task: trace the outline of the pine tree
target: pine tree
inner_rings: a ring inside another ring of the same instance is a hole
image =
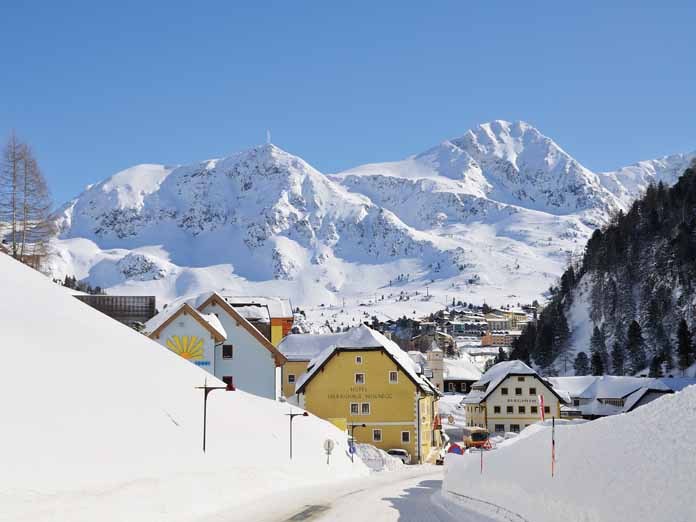
[[[617,340],[614,344],[613,349],[611,355],[612,360],[612,364],[614,375],[624,375],[625,371],[625,353],[624,348],[622,343]]]
[[[602,358],[600,352],[593,352],[591,359],[591,371],[592,375],[599,376],[604,375],[604,368]]]
[[[679,324],[677,333],[678,343],[678,367],[682,370],[682,374],[693,362],[692,353],[693,348],[692,339],[692,335],[685,320],[683,318]]]
[[[658,355],[654,355],[651,360],[649,371],[649,377],[655,378],[662,377],[662,358]]]
[[[630,373],[634,375],[647,367],[647,358],[645,350],[644,341],[641,328],[638,322],[634,320],[629,326],[627,337],[627,341],[626,350],[630,364]]]
[[[574,363],[575,376],[582,376],[590,374],[590,363],[586,353],[584,352],[579,352],[576,357]]]
[[[609,370],[609,356],[606,344],[604,330],[599,328],[595,324],[592,336],[590,342],[590,351],[593,355],[597,351],[602,358],[603,368],[608,374]]]

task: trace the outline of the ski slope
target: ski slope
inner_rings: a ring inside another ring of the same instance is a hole
[[[45,277],[4,255],[0,255],[0,331],[5,355],[0,370],[1,411],[0,450],[0,521],[185,521],[216,513],[290,487],[302,487],[366,475],[369,471],[359,460],[352,465],[346,453],[345,436],[330,424],[315,417],[299,418],[294,421],[294,461],[288,461],[288,406],[241,392],[214,391],[208,401],[208,453],[202,453],[202,392],[194,388],[205,383],[223,385],[208,374],[154,342],[86,306]],[[327,438],[335,439],[337,446],[328,467],[322,445]]]

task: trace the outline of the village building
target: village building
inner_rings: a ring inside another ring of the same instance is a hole
[[[278,297],[244,296],[233,296],[223,294],[225,301],[235,308],[240,307],[250,308],[257,307],[265,307],[270,317],[270,339],[272,344],[277,347],[285,336],[291,332],[293,326],[294,318],[292,307],[289,299]]]
[[[155,296],[127,296],[105,295],[75,295],[74,297],[93,308],[114,319],[128,326],[132,327],[141,326],[154,317],[157,313]]]
[[[285,356],[287,361],[282,368],[282,395],[288,398],[295,394],[295,385],[299,377],[306,372],[310,361],[320,354],[325,348],[338,342],[346,337],[345,332],[340,333],[322,334],[292,334],[285,337],[278,346],[279,351]]]
[[[215,292],[200,297],[195,301],[196,309],[186,302],[172,311],[166,311],[153,318],[146,326],[150,338],[205,369],[210,373],[244,391],[271,399],[277,399],[281,392],[281,367],[287,360],[266,337],[220,295]],[[204,326],[201,319],[217,331],[218,337],[211,334],[209,340],[200,328]]]
[[[492,433],[519,432],[526,427],[540,420],[542,407],[539,397],[543,397],[544,416],[561,418],[561,407],[567,400],[553,388],[550,382],[540,377],[538,373],[521,361],[515,360],[498,363],[493,366],[476,382],[472,385],[470,394],[461,401],[466,410],[467,425],[471,427],[484,427]]]
[[[595,376],[550,377],[548,380],[560,394],[566,394],[569,403],[568,407],[562,409],[562,415],[568,417],[577,417],[591,420],[606,416],[629,412],[664,395],[679,391],[688,385],[696,384],[696,379],[690,378],[649,378],[643,377],[602,375],[604,376]]]
[[[472,385],[481,378],[482,373],[473,360],[468,354],[464,353],[458,358],[446,358],[443,362],[443,386],[442,390],[447,393],[469,393]]]
[[[514,340],[521,336],[521,331],[499,330],[492,330],[485,333],[481,338],[481,346],[506,347],[511,347]]]
[[[488,330],[493,331],[501,331],[508,330],[512,328],[511,321],[509,317],[501,313],[490,313],[485,315],[485,320],[488,325]]]
[[[296,380],[296,390],[300,406],[314,414],[342,426],[347,426],[357,442],[368,443],[385,450],[396,448],[404,449],[409,453],[413,462],[423,462],[432,449],[441,443],[437,413],[437,404],[440,394],[432,383],[424,376],[417,373],[416,366],[406,353],[383,335],[363,325],[344,332],[341,338],[331,340],[310,363],[305,373]]]

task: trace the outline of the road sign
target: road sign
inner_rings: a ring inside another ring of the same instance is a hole
[[[327,456],[327,465],[329,464],[330,460],[330,456],[335,446],[335,442],[331,439],[326,439],[324,442],[323,446]]]

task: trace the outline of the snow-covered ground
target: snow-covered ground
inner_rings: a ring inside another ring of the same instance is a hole
[[[696,386],[690,386],[680,392],[660,398],[630,413],[579,424],[559,423],[556,428],[556,464],[555,477],[550,477],[551,429],[548,422],[532,426],[517,437],[484,454],[484,471],[480,472],[480,454],[447,455],[444,494],[458,504],[490,502],[505,508],[529,521],[538,522],[601,522],[625,520],[635,522],[676,521],[696,521],[696,504],[693,499],[693,479],[696,466],[696,433],[692,422],[696,413]]]
[[[310,415],[294,421],[294,461],[288,459],[288,411],[291,406],[240,392],[215,391],[209,396],[207,453],[202,453],[202,392],[195,386],[223,384],[202,370],[141,335],[88,307],[40,274],[4,255],[0,255],[0,332],[6,350],[0,374],[2,424],[0,442],[0,521],[188,521],[230,509],[243,514],[240,508],[281,489],[310,487],[370,474],[359,458],[352,464],[346,451],[346,436],[329,423]],[[323,444],[328,437],[337,443],[329,466],[326,462]]]

